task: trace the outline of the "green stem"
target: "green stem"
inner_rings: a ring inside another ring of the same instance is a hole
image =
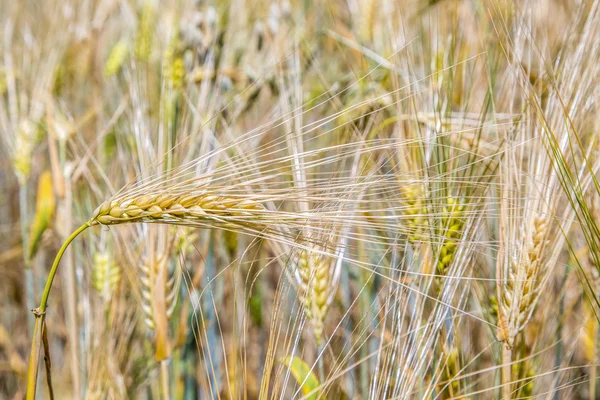
[[[36,386],[42,338],[43,331],[45,327],[45,314],[49,295],[52,285],[55,276],[61,259],[69,244],[82,232],[90,226],[89,223],[85,223],[70,235],[60,248],[56,256],[48,276],[39,307],[33,310],[36,319],[29,364],[27,387],[27,400],[34,400],[36,393]]]
[[[63,244],[59,250],[49,273],[40,304],[38,311],[40,313],[44,313],[46,309],[50,290],[60,261],[64,253],[71,242],[82,232],[90,226],[89,223],[86,222],[71,234]]]
[[[325,379],[324,366],[323,360],[324,354],[323,356],[324,351],[323,346],[322,344],[318,344],[317,349],[319,358],[318,359],[318,371],[319,381],[322,385],[325,381]]]

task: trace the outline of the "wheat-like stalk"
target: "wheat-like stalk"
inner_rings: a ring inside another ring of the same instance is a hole
[[[154,7],[150,1],[145,1],[140,12],[140,13],[136,35],[134,51],[135,57],[141,61],[146,62],[149,60],[152,51],[155,17],[155,12]]]
[[[297,273],[300,278],[299,292],[303,303],[305,312],[312,325],[315,337],[318,344],[321,342],[326,314],[330,306],[337,287],[334,281],[332,274],[334,270],[331,265],[331,260],[323,255],[312,251],[300,250],[296,262]]]
[[[441,248],[437,263],[437,271],[438,277],[445,275],[452,262],[453,259],[456,252],[457,245],[464,227],[464,216],[465,206],[455,197],[449,196],[446,201],[447,204],[442,208],[442,221],[444,229],[443,232],[443,244]]]
[[[548,241],[547,236],[549,232],[547,219],[543,217],[537,217],[533,219],[532,226],[527,232],[523,240],[525,244],[521,249],[520,255],[514,258],[511,262],[507,280],[502,286],[501,296],[498,305],[499,312],[498,333],[498,338],[512,347],[516,335],[525,327],[531,316],[539,295],[543,276],[540,272],[546,260],[545,248]]]
[[[405,215],[408,217],[406,222],[408,234],[408,239],[412,244],[423,240],[423,233],[427,228],[428,223],[427,216],[427,210],[425,202],[425,187],[421,184],[408,184],[401,187],[401,191],[406,204]]]
[[[145,317],[144,321],[150,330],[154,331],[157,325],[156,320],[165,316],[167,320],[172,317],[177,301],[177,295],[180,285],[182,275],[176,272],[168,276],[167,265],[167,257],[163,255],[157,259],[153,260],[149,258],[140,267],[141,276],[140,277],[142,297],[142,307]]]
[[[449,195],[446,199],[446,204],[442,207],[441,214],[441,221],[440,240],[442,244],[437,255],[435,278],[433,287],[437,295],[441,291],[444,279],[448,273],[456,254],[458,245],[463,234],[465,222],[465,205],[457,198]]]
[[[200,192],[196,194],[192,193],[177,195],[165,193],[157,195],[141,195],[137,197],[107,201],[101,204],[93,214],[92,218],[88,223],[92,225],[100,224],[105,225],[123,224],[129,222],[157,222],[179,224],[192,224],[202,220],[235,217],[238,224],[253,224],[252,218],[257,211],[263,211],[264,207],[259,203],[251,199],[229,197],[210,194],[206,192]]]
[[[169,276],[167,265],[167,255],[162,255],[158,257],[152,256],[145,260],[140,269],[141,275],[140,279],[142,296],[142,307],[145,317],[144,321],[150,330],[154,333],[155,349],[155,360],[161,364],[161,371],[164,366],[163,362],[171,356],[172,346],[169,334],[168,322],[173,315],[177,301],[177,296],[179,291],[181,279],[181,274],[175,272]],[[162,389],[166,389],[165,384]]]
[[[442,393],[442,398],[456,398],[461,389],[460,380],[454,378],[460,373],[461,367],[460,356],[457,346],[450,344],[442,345],[445,357],[445,364],[442,370],[442,374],[440,380],[444,383],[439,385],[439,389]]]
[[[126,40],[122,39],[114,44],[107,57],[104,66],[104,74],[106,77],[110,77],[116,74],[120,71],[124,64],[128,55],[129,51],[129,46]]]
[[[163,77],[167,79],[172,84],[173,88],[178,89],[184,85],[186,73],[186,69],[180,46],[180,41],[178,36],[174,35],[166,49],[163,58]]]
[[[532,368],[530,359],[512,364],[512,374],[515,378],[518,383],[516,388],[517,394],[514,398],[521,398],[528,399],[532,398],[534,389],[534,382],[535,372]]]
[[[92,274],[92,286],[100,295],[104,302],[109,302],[121,279],[121,269],[112,257],[108,252],[96,252],[93,257]]]

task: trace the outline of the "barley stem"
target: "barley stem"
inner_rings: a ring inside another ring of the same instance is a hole
[[[511,365],[512,359],[512,349],[508,344],[504,343],[503,345],[502,360],[502,400],[511,400],[511,377],[512,369]]]
[[[318,344],[317,347],[318,361],[317,359],[318,366],[317,364],[318,372],[319,382],[325,382],[325,376],[323,359],[324,355],[324,349],[322,344]]]
[[[596,378],[597,380],[596,373],[596,367],[597,366],[593,365],[591,367],[589,383],[589,399],[596,399]]]
[[[161,360],[160,363],[160,389],[161,395],[164,400],[168,400],[170,398],[169,383],[169,374],[168,369],[167,360]]]
[[[27,384],[27,400],[34,400],[36,396],[36,386],[41,345],[43,332],[45,328],[45,315],[49,293],[61,259],[69,244],[82,232],[90,226],[87,222],[72,233],[63,244],[59,250],[55,258],[47,279],[40,303],[40,306],[32,311],[36,317],[32,345],[29,364]]]

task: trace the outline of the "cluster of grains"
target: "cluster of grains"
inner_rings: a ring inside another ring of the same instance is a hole
[[[296,264],[298,274],[300,278],[300,294],[307,317],[311,322],[317,343],[321,343],[325,317],[331,302],[334,291],[332,286],[331,271],[329,262],[320,254],[313,252],[303,250],[299,252]]]
[[[532,397],[534,389],[534,378],[536,374],[532,369],[529,362],[517,362],[512,365],[512,376],[516,377],[517,385],[517,392],[514,398],[527,399],[533,398]]]
[[[141,275],[140,279],[142,292],[142,308],[145,318],[144,320],[149,329],[155,333],[155,357],[157,361],[162,361],[169,357],[171,353],[171,345],[168,330],[168,322],[171,318],[174,312],[181,281],[181,274],[175,272],[169,276],[167,260],[167,256],[164,255],[158,258],[150,257],[143,263],[140,269]]]
[[[152,50],[153,34],[155,28],[154,24],[155,18],[155,12],[153,6],[150,1],[146,1],[141,11],[141,16],[140,14],[136,36],[134,52],[136,58],[141,61],[148,61]]]
[[[39,139],[34,122],[27,119],[21,122],[16,136],[15,151],[13,158],[13,163],[14,169],[21,185],[25,184],[31,173],[31,155]]]
[[[180,275],[175,273],[168,277],[166,257],[162,257],[152,262],[148,261],[141,266],[141,275],[140,280],[142,288],[142,306],[145,316],[145,322],[149,329],[154,330],[156,327],[156,319],[160,318],[159,313],[164,313],[165,318],[170,319],[175,308]]]
[[[113,76],[119,72],[124,64],[126,59],[129,52],[129,48],[127,42],[124,40],[120,40],[114,45],[109,53],[104,66],[104,75],[108,77]]]
[[[405,211],[407,228],[409,235],[408,240],[413,244],[422,240],[423,240],[422,233],[426,230],[428,222],[427,217],[427,209],[425,203],[425,187],[421,184],[413,184],[401,187],[405,203],[407,206]]]
[[[448,197],[442,211],[442,223],[444,228],[443,232],[443,244],[440,250],[436,268],[438,283],[447,272],[455,255],[458,241],[461,237],[464,226],[464,207],[456,197]]]
[[[108,225],[125,223],[133,221],[155,222],[176,222],[184,224],[206,219],[210,217],[216,218],[237,217],[237,224],[247,221],[250,225],[255,212],[265,210],[261,204],[249,199],[242,199],[201,193],[180,195],[162,194],[157,196],[151,195],[141,195],[131,199],[106,201],[97,209],[89,223],[90,225],[99,224]]]
[[[460,363],[460,358],[458,350],[456,346],[451,346],[449,350],[447,350],[447,358],[441,377],[441,381],[444,384],[440,387],[442,398],[456,398],[456,397],[460,391],[460,381],[454,378],[459,375],[461,370]]]
[[[110,255],[108,252],[96,252],[93,257],[92,278],[92,287],[98,292],[100,296],[105,302],[109,302],[121,279],[121,269]]]
[[[540,274],[548,229],[548,221],[544,218],[534,218],[533,227],[530,238],[526,238],[525,243],[526,247],[519,257],[513,258],[506,281],[502,286],[501,296],[498,305],[499,317],[498,336],[499,340],[504,341],[507,345],[512,346],[516,335],[524,328],[532,313],[539,293],[540,283]]]
[[[173,88],[178,89],[182,87],[185,83],[186,69],[182,52],[179,47],[180,43],[178,36],[175,36],[170,42],[166,50],[163,59],[163,77],[166,79],[172,84]]]

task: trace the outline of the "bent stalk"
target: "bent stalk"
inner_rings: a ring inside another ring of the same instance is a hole
[[[69,244],[82,232],[90,226],[89,223],[85,223],[70,235],[60,248],[56,256],[48,276],[39,307],[32,310],[36,318],[35,323],[28,371],[27,388],[27,400],[34,400],[36,393],[36,386],[43,333],[45,328],[45,315],[49,293],[61,259]]]

